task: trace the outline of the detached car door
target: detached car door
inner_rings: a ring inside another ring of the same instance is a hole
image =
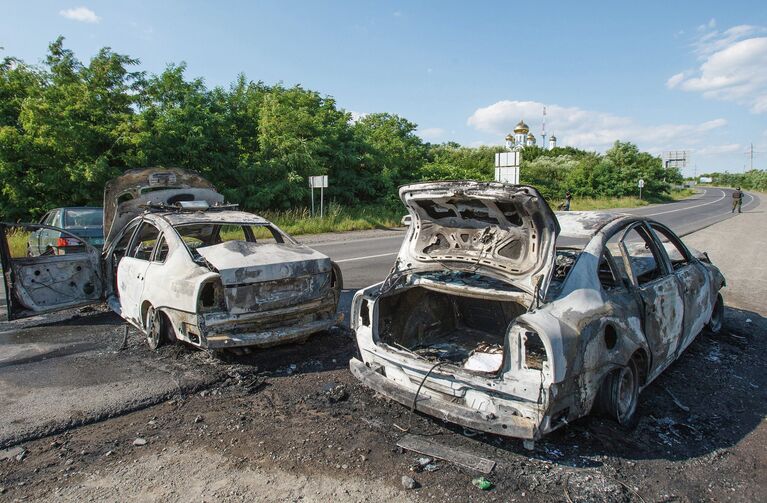
[[[6,319],[13,320],[100,302],[104,291],[100,252],[86,243],[80,238],[63,229],[41,224],[22,224],[0,223],[0,262],[4,286],[3,299],[7,311]],[[29,238],[35,231],[62,236],[68,246],[59,249],[59,253],[31,257],[27,256],[27,246]]]
[[[626,268],[641,300],[643,311],[643,327],[652,355],[652,377],[661,371],[676,358],[677,350],[684,332],[684,305],[683,296],[679,282],[668,266],[668,259],[655,240],[648,228],[641,224],[634,224],[625,231],[621,239],[620,248]]]

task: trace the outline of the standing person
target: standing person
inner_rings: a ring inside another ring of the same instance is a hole
[[[742,205],[743,193],[738,186],[732,194],[732,209],[731,213],[734,213],[737,207],[738,213],[742,213]]]
[[[572,195],[569,190],[568,192],[567,190],[563,207],[564,212],[565,211],[570,211],[572,196]]]

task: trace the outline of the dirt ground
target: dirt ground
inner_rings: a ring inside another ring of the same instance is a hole
[[[524,449],[519,441],[465,431],[416,413],[412,418],[411,430],[444,445],[456,446],[498,462],[488,478],[495,488],[484,492],[471,485],[478,473],[439,460],[433,472],[414,470],[419,454],[401,451],[396,445],[411,420],[408,409],[379,397],[355,382],[346,365],[356,348],[347,333],[321,334],[305,344],[257,352],[231,361],[206,362],[224,377],[211,387],[191,395],[179,395],[159,405],[27,443],[0,464],[1,498],[8,501],[221,501],[283,500],[324,501],[438,500],[467,501],[760,501],[767,485],[765,409],[767,402],[767,365],[764,360],[766,320],[755,313],[728,308],[724,333],[717,336],[702,334],[676,363],[643,393],[640,408],[642,419],[635,431],[625,432],[606,419],[586,418],[539,441],[533,453]],[[152,357],[197,361],[199,352],[168,346]],[[415,479],[420,487],[407,491],[401,484],[402,475]],[[134,332],[129,341],[138,352],[143,343]],[[147,444],[133,445],[138,438]]]
[[[623,431],[613,422],[597,417],[586,417],[546,437],[529,452],[516,440],[475,433],[416,413],[412,417],[407,407],[390,402],[358,384],[346,366],[357,348],[346,331],[317,335],[304,344],[275,348],[224,361],[180,346],[166,347],[156,353],[149,352],[136,332],[129,332],[129,357],[162,362],[170,380],[182,369],[194,367],[209,384],[193,392],[182,390],[156,405],[16,445],[0,453],[0,501],[340,501],[429,501],[638,502],[764,501],[767,490],[767,344],[764,299],[767,294],[764,247],[756,241],[733,252],[728,235],[745,236],[767,226],[767,216],[757,213],[733,219],[684,239],[707,251],[730,279],[724,328],[720,335],[701,334],[675,363],[641,394],[639,408],[641,419],[634,431]],[[419,455],[396,447],[408,425],[414,434],[427,435],[429,440],[493,460],[498,464],[487,477],[494,487],[484,492],[471,484],[480,474],[441,460],[430,466],[436,471],[420,471]],[[417,488],[404,489],[402,476],[416,480]]]

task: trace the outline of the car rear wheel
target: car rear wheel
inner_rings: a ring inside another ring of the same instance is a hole
[[[152,350],[155,350],[162,345],[168,342],[167,326],[166,324],[165,317],[153,307],[150,306],[147,312],[145,322],[145,331],[147,343]]]
[[[714,334],[718,334],[722,330],[724,318],[724,304],[722,295],[718,292],[716,302],[714,306],[710,320],[707,324],[707,328],[710,332]]]
[[[614,419],[622,426],[628,428],[633,428],[638,421],[637,407],[638,401],[640,377],[636,362],[632,358],[627,365],[615,370],[606,376],[600,388],[597,400],[598,409],[606,415]]]

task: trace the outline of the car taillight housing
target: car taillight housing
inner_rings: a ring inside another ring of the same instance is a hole
[[[57,247],[62,248],[62,247],[79,246],[81,245],[81,241],[75,238],[59,237],[57,241]]]

